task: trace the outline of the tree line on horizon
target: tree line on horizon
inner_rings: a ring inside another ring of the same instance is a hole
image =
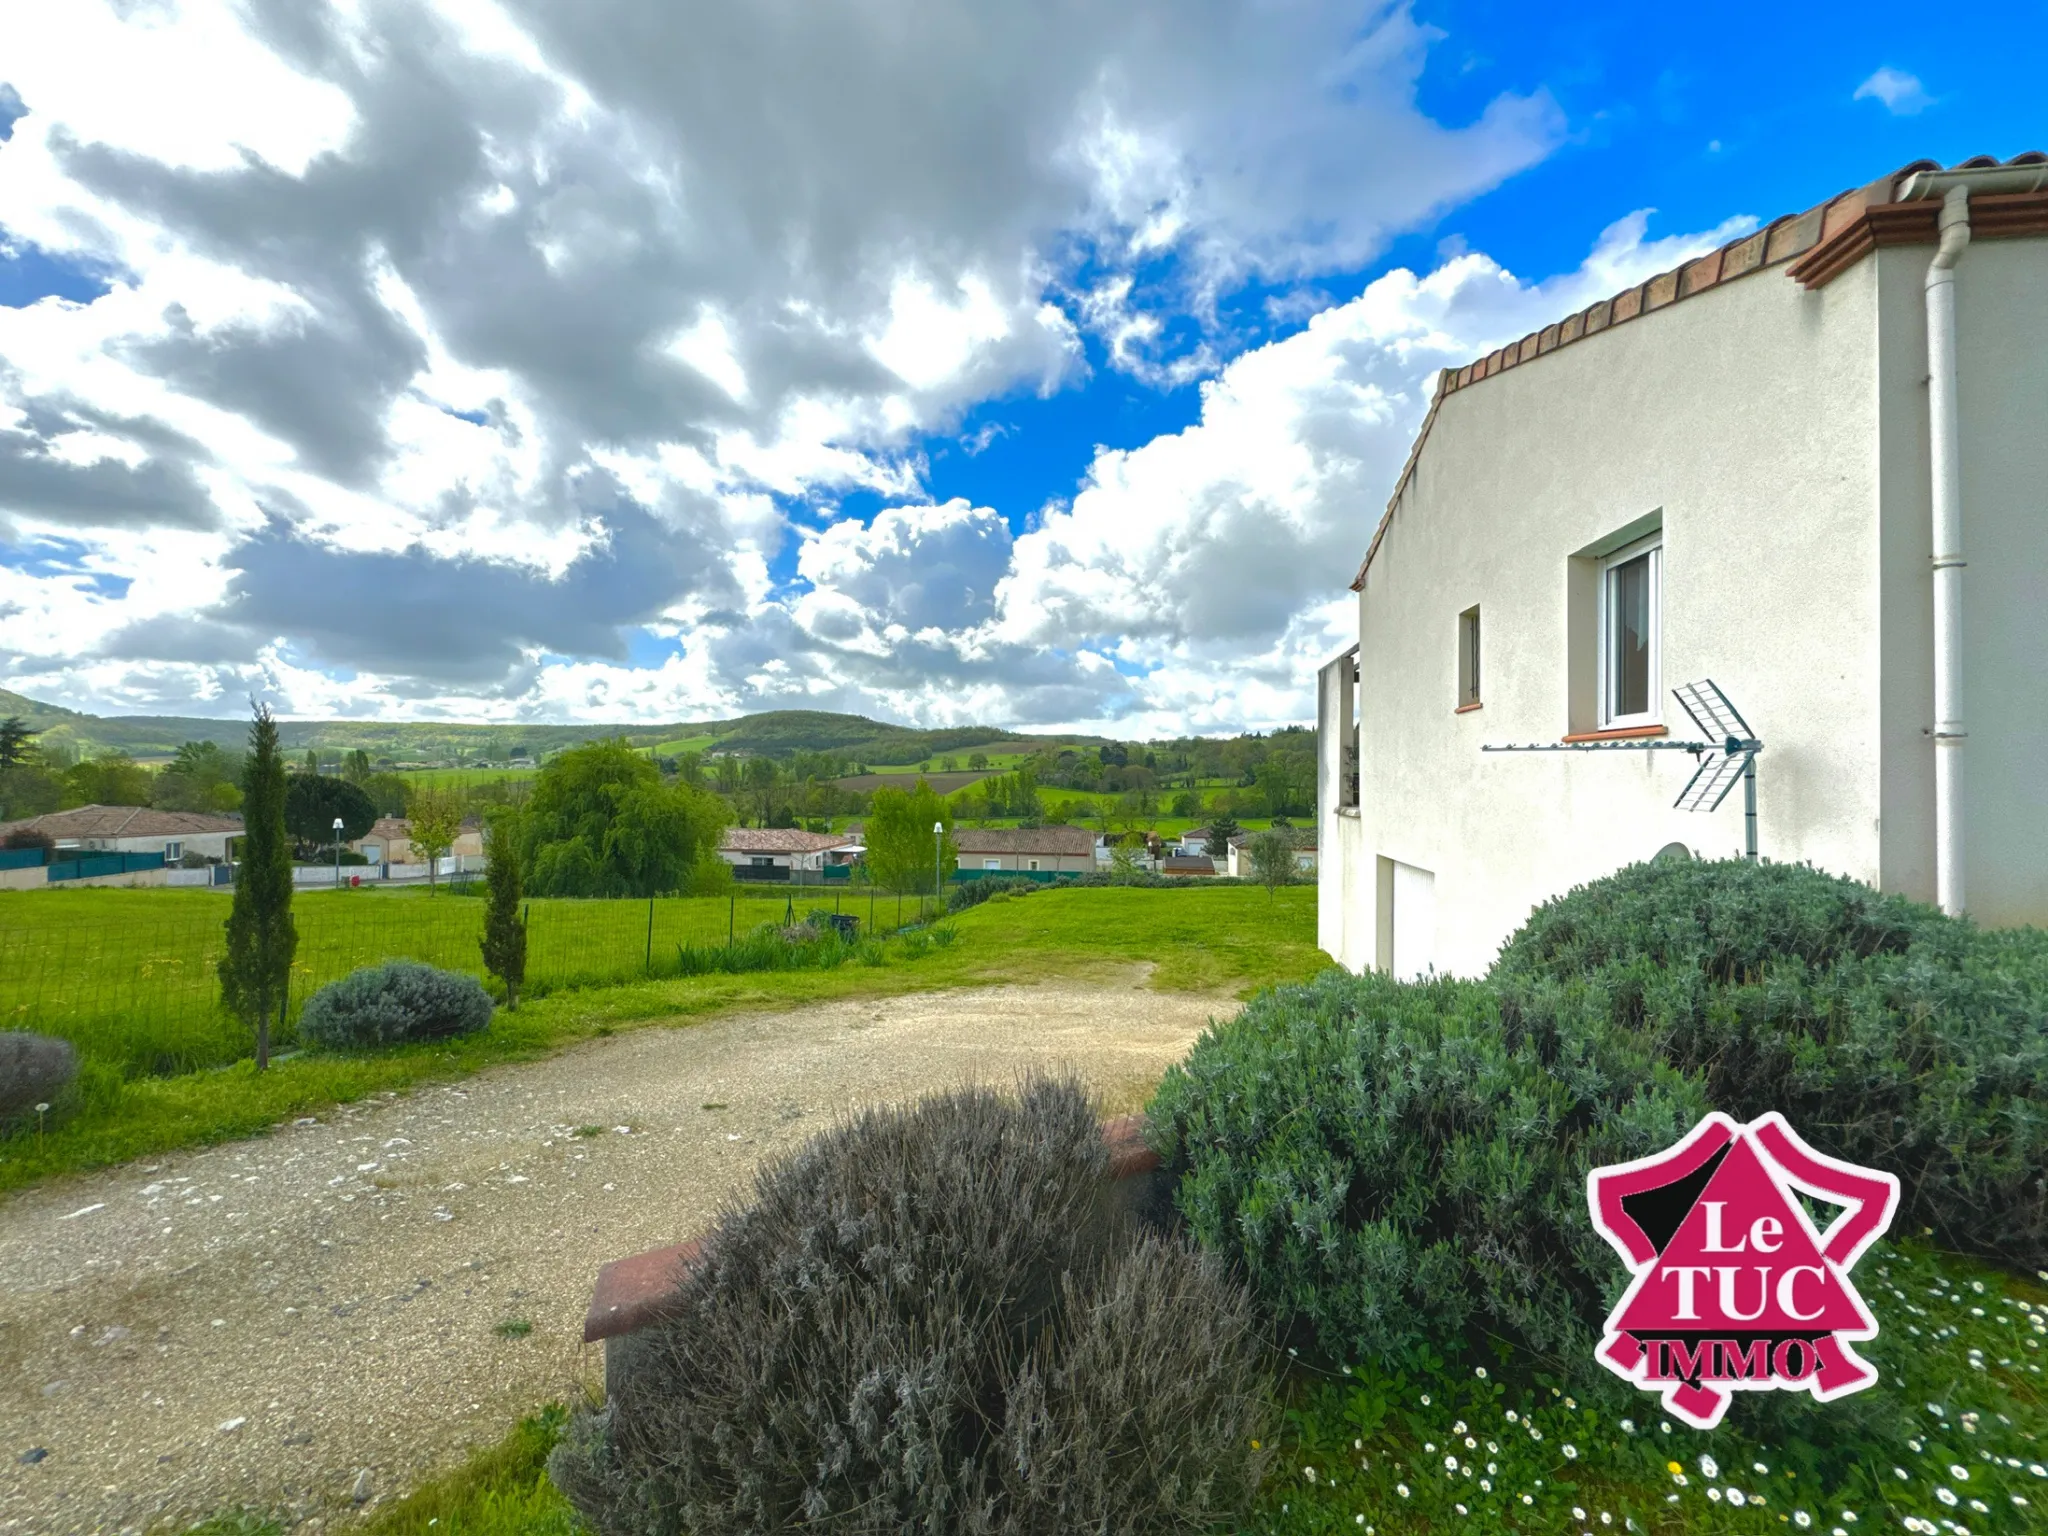
[[[915,763],[916,773],[980,773],[980,780],[945,795],[948,820],[1091,825],[1104,832],[1153,828],[1161,818],[1291,817],[1312,815],[1315,769],[1312,731],[1291,729],[1226,739],[1189,738],[1157,743],[1045,743],[1027,756],[1010,750],[1014,766],[991,774],[987,750],[938,755]],[[309,748],[295,759],[278,746],[287,767],[288,823],[297,857],[316,858],[334,846],[333,820],[343,821],[342,842],[358,841],[379,816],[403,817],[432,834],[452,819],[454,829],[532,800],[549,764],[599,745],[636,759],[657,779],[721,799],[730,824],[824,830],[873,813],[877,791],[841,782],[866,775],[873,765],[844,751],[797,748],[780,757],[693,751],[666,758],[617,738],[553,753],[532,780],[496,779],[439,784],[407,776],[360,747],[339,754]],[[0,723],[0,822],[88,804],[145,805],[167,810],[233,814],[242,806],[245,753],[210,741],[183,742],[169,764],[152,768],[118,752],[78,759],[61,744],[46,750],[17,718]],[[414,836],[423,853],[438,838]]]

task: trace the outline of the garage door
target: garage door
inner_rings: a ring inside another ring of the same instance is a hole
[[[1398,861],[1392,861],[1392,974],[1399,980],[1415,980],[1430,970],[1434,959],[1436,916],[1433,872]]]

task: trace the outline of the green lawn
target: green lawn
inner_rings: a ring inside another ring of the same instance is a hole
[[[1867,1396],[1890,1398],[1897,1418],[1821,1450],[1803,1442],[1763,1443],[1726,1426],[1707,1437],[1666,1419],[1647,1392],[1612,1412],[1579,1402],[1510,1358],[1489,1372],[1447,1364],[1409,1376],[1366,1365],[1302,1381],[1253,1531],[1289,1536],[1447,1531],[1728,1533],[1733,1536],[1806,1531],[1854,1536],[1857,1531],[2028,1532],[2048,1528],[2048,1395],[2044,1395],[2041,1330],[2048,1325],[2048,1287],[1977,1262],[1919,1247],[1879,1244],[1856,1266],[1857,1285],[1879,1323],[1879,1338],[1857,1348],[1883,1375]],[[1874,1406],[1853,1400],[1806,1411],[1841,1416]]]
[[[652,1020],[677,1021],[736,1010],[797,1006],[807,1001],[1080,975],[1138,961],[1154,964],[1154,985],[1177,989],[1248,989],[1311,974],[1330,962],[1314,947],[1315,892],[1304,885],[1269,894],[1258,888],[1055,890],[989,901],[949,921],[958,941],[916,954],[905,940],[891,940],[880,966],[848,965],[835,970],[659,978],[583,988],[563,983],[466,1039],[358,1056],[291,1054],[260,1075],[249,1061],[157,1076],[123,1069],[124,1062],[188,1047],[194,1030],[185,1016],[154,1045],[145,1009],[124,1032],[106,1020],[81,1029],[87,1063],[78,1110],[40,1137],[29,1131],[0,1142],[0,1192],[65,1172],[253,1134],[324,1106],[542,1055],[600,1033]],[[42,971],[55,955],[82,966],[90,940],[107,952],[133,953],[126,932],[182,933],[187,944],[226,913],[222,899],[204,891],[23,893],[0,909],[0,932],[26,907],[36,921],[14,952]],[[342,935],[371,932],[403,952],[471,966],[482,904],[470,899],[353,892],[300,899],[297,914],[315,954],[348,954]],[[644,949],[647,903],[564,903],[553,918],[562,966],[608,942],[637,960]],[[657,946],[693,932],[700,942],[724,938],[724,901],[656,903]],[[246,1036],[216,1016],[207,1038],[228,1056],[247,1049]],[[739,902],[739,918],[783,915],[782,900],[756,896]],[[535,958],[548,955],[550,906],[535,903]],[[875,903],[878,926],[894,926],[893,897]],[[189,990],[195,967],[186,961],[180,974]]]
[[[130,1074],[158,1074],[227,1064],[248,1050],[244,1031],[219,1010],[217,972],[231,896],[225,891],[169,889],[85,889],[0,893],[0,1027],[31,1029],[67,1037],[88,1057]],[[748,887],[732,905],[724,898],[667,898],[648,902],[539,900],[528,903],[530,993],[636,978],[673,962],[678,944],[723,942],[730,924],[741,931],[784,916],[789,898],[799,915],[813,905],[854,904],[840,893]],[[292,1012],[317,988],[361,966],[403,957],[479,974],[482,901],[441,891],[316,888],[300,892],[293,903],[300,942],[293,969]]]

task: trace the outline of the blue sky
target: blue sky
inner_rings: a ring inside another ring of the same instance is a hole
[[[1214,732],[1305,718],[1313,665],[1343,638],[1347,578],[1440,368],[1742,231],[1923,157],[2007,156],[2048,143],[2027,29],[1941,27],[1902,6],[1682,14],[1617,7],[1134,0],[1113,10],[1076,0],[970,16],[918,0],[767,1],[743,11],[632,0],[505,0],[501,8],[402,0],[363,13],[179,0],[152,11],[86,0],[0,20],[0,684],[82,708],[232,713],[252,691],[292,714],[681,719],[800,704],[913,720]]]
[[[1957,160],[2048,148],[2039,72],[2048,61],[2039,45],[1986,48],[1977,29],[1928,27],[1926,9],[1901,6],[1773,8],[1766,34],[1730,13],[1705,21],[1698,12],[1629,6],[1535,7],[1486,3],[1418,4],[1416,17],[1444,34],[1421,80],[1419,103],[1441,122],[1468,122],[1502,91],[1548,91],[1571,124],[1567,139],[1544,161],[1390,243],[1384,254],[1367,265],[1319,277],[1313,286],[1346,297],[1393,267],[1429,268],[1447,247],[1483,250],[1514,272],[1538,278],[1572,268],[1604,225],[1633,209],[1654,209],[1651,233],[1708,229],[1735,213],[1768,219],[1803,209],[1917,159]],[[1044,399],[1017,394],[980,405],[964,422],[967,438],[991,422],[1005,429],[987,448],[970,454],[953,433],[928,439],[933,495],[966,497],[1003,508],[1017,528],[1045,502],[1070,496],[1097,443],[1129,448],[1189,426],[1199,415],[1198,387],[1153,388],[1101,367],[1101,346],[1090,344],[1096,370],[1085,384]],[[1265,306],[1289,288],[1254,284],[1228,306],[1237,346],[1252,347],[1299,324],[1269,317]],[[1856,88],[1887,67],[1921,82],[1895,109]]]

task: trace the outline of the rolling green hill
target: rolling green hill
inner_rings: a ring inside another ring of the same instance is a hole
[[[635,746],[667,752],[721,750],[781,758],[799,750],[844,752],[864,760],[905,764],[998,744],[1030,745],[1036,739],[992,726],[919,731],[856,715],[801,710],[764,712],[721,721],[637,725],[596,723],[580,725],[280,720],[280,741],[288,752],[363,750],[401,762],[450,765],[460,756],[499,762],[515,757],[537,757],[588,741],[621,737]],[[86,756],[119,751],[141,759],[169,756],[185,741],[212,741],[234,749],[246,743],[247,719],[142,715],[101,717],[0,690],[0,718],[18,714],[51,745],[70,745]]]

